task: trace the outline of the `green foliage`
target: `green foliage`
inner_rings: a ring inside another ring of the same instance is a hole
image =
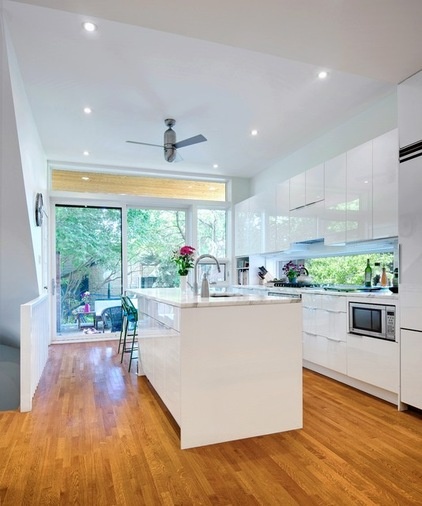
[[[393,264],[394,258],[393,253],[373,253],[374,254],[340,256],[310,259],[306,261],[306,266],[315,283],[324,284],[347,284],[364,285],[364,272],[367,260],[369,258],[372,269],[375,262],[380,262],[382,268],[384,264],[388,273],[393,271]]]
[[[58,271],[61,282],[61,321],[65,322],[73,318],[72,311],[82,302],[80,294],[87,289],[93,294],[98,294],[112,284],[117,286],[117,294],[121,294],[121,213],[119,209],[109,209],[69,206],[56,206],[56,248]]]

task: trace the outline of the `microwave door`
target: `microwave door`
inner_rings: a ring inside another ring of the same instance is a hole
[[[399,172],[399,251],[400,257],[399,288],[401,311],[400,326],[404,328],[422,331],[422,201],[420,189],[422,188],[422,157],[418,156],[414,158],[400,163]]]

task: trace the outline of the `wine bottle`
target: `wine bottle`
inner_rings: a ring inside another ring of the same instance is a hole
[[[388,280],[386,272],[386,269],[384,265],[382,268],[381,282],[380,280],[380,283],[382,287],[384,287],[388,286]]]
[[[365,270],[365,287],[371,287],[372,277],[372,269],[370,265],[370,261],[371,260],[367,259],[367,264]]]

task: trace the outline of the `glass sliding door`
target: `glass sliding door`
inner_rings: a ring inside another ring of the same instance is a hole
[[[83,338],[90,334],[112,334],[120,331],[119,312],[116,312],[116,321],[112,321],[112,310],[103,313],[106,308],[120,307],[120,298],[122,291],[122,209],[80,206],[55,205],[56,242],[55,249],[56,340]]]
[[[186,244],[186,210],[150,209],[136,209],[132,208],[127,210],[127,269],[128,275],[127,288],[172,287],[179,286],[180,278],[177,274],[175,265],[171,258],[173,251]]]

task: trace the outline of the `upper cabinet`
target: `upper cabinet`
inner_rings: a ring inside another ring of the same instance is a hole
[[[346,241],[349,242],[368,240],[372,238],[372,140],[355,148],[347,152],[347,157],[346,162],[347,166],[346,185]]]
[[[395,129],[302,173],[236,205],[235,214],[235,256],[282,251],[289,248],[291,243],[324,238],[326,244],[334,244],[392,237],[397,236],[398,230],[398,130]]]
[[[276,190],[276,230],[277,228],[276,237],[276,246],[274,251],[282,251],[289,248],[290,244],[290,197],[289,199],[290,191],[290,185],[289,180],[287,180],[277,185]]]
[[[401,148],[422,140],[422,71],[407,79],[398,86],[398,101],[399,105],[398,112],[398,122],[400,139],[399,144]]]
[[[321,209],[323,208],[324,190],[324,164],[320,164],[290,179],[290,243],[318,239],[321,235],[319,224]]]
[[[373,140],[373,169],[372,173],[373,187],[373,222],[372,233],[373,239],[392,237],[398,235],[398,156],[399,149],[398,140],[398,130],[393,130]]]
[[[322,225],[322,237],[324,237],[325,244],[337,244],[346,242],[346,154],[344,153],[328,161],[325,164],[325,196],[323,216],[321,221]]]

